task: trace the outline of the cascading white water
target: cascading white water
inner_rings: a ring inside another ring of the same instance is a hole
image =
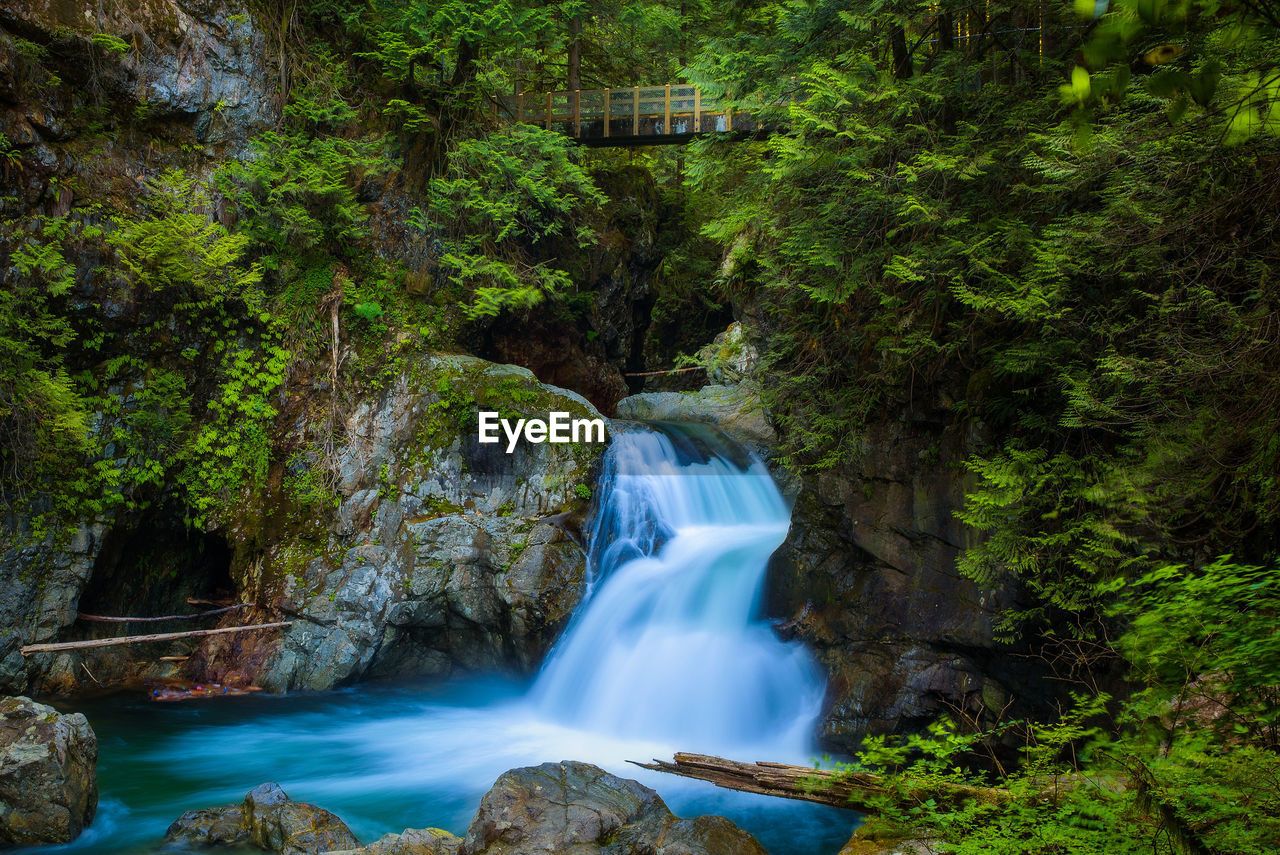
[[[599,487],[602,497],[590,529],[590,584],[587,596],[538,677],[531,698],[550,718],[571,727],[630,738],[650,739],[704,750],[753,745],[788,753],[808,745],[823,693],[822,678],[804,647],[779,640],[761,615],[760,599],[768,558],[786,536],[790,512],[764,464],[706,427],[671,425],[656,430],[641,426],[615,431]]]

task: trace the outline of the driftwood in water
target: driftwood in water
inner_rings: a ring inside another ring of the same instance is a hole
[[[238,604],[186,615],[173,615],[149,617],[132,617],[100,616],[81,613],[77,616],[78,620],[92,622],[126,623],[143,622],[159,622],[177,620],[188,620],[210,616],[249,607],[253,604],[247,603]]]
[[[677,753],[673,762],[655,760],[651,763],[630,762],[640,767],[710,782],[722,788],[807,801],[866,812],[876,810],[876,805],[887,797],[900,804],[921,804],[931,799],[940,803],[957,804],[971,799],[986,804],[1006,804],[1013,799],[1008,790],[955,784],[933,783],[913,788],[887,788],[880,776],[868,773],[819,770],[802,766],[767,762],[745,763],[707,755]]]
[[[19,651],[25,656],[35,653],[123,645],[137,643],[165,641],[186,638],[210,636],[214,635],[290,626],[292,621],[277,622],[244,626],[131,636],[124,636],[109,638],[66,642],[37,644],[22,646]]]

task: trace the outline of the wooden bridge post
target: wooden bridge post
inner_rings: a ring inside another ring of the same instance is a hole
[[[545,114],[544,119],[545,125],[545,129],[549,131],[551,130],[552,100],[552,92],[547,92],[545,98]]]
[[[695,86],[694,100],[693,132],[698,134],[701,130],[701,89]]]
[[[604,107],[604,131],[603,136],[607,139],[610,135],[611,99],[611,90],[607,87],[604,91],[603,103]]]
[[[663,133],[667,135],[672,135],[671,120],[671,84],[665,85],[664,108],[664,114]]]
[[[633,136],[639,136],[640,120],[640,89],[638,86],[633,88]]]
[[[575,138],[581,138],[581,90],[574,90],[574,105],[573,109],[574,115],[574,134]]]
[[[524,107],[524,93],[520,92],[517,96],[516,121],[518,123],[523,123]]]

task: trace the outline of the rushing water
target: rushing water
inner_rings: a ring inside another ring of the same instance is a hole
[[[99,735],[101,808],[93,827],[74,844],[42,852],[145,853],[183,810],[237,801],[255,784],[274,779],[295,799],[315,802],[339,814],[363,841],[406,827],[438,826],[462,834],[483,793],[507,768],[563,759],[587,760],[658,789],[676,814],[723,813],[757,835],[774,855],[833,853],[850,833],[852,815],[835,809],[737,793],[636,768],[625,761],[669,757],[678,750],[807,763],[823,690],[821,677],[803,647],[779,641],[761,615],[759,599],[768,557],[785,536],[790,513],[764,465],[708,429],[684,426],[622,428],[610,446],[590,526],[590,578],[586,596],[532,687],[488,677],[430,687],[368,686],[326,693],[159,704],[116,698],[81,706]]]

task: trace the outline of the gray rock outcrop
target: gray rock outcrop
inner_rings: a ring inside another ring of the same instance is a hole
[[[200,847],[247,846],[284,855],[308,855],[336,850],[348,850],[359,846],[359,842],[336,814],[313,805],[290,800],[277,783],[265,783],[249,792],[242,803],[186,812],[166,832],[165,843]]]
[[[52,641],[76,621],[79,598],[93,570],[95,560],[101,547],[105,526],[101,524],[80,524],[70,535],[52,535],[36,541],[22,528],[12,529],[0,539],[0,691],[19,693],[28,691],[39,674],[57,668],[56,657],[23,657],[18,650],[22,645]]]
[[[21,845],[59,844],[73,841],[92,820],[96,812],[98,796],[96,777],[97,740],[85,717],[80,714],[62,715],[52,708],[22,697],[0,699],[0,844]]]
[[[164,0],[91,6],[43,0],[12,0],[0,12],[0,24],[39,44],[56,46],[61,52],[85,54],[83,66],[93,70],[80,88],[85,94],[101,96],[111,92],[142,103],[151,118],[175,118],[191,122],[199,142],[230,140],[240,144],[253,133],[273,125],[280,112],[273,85],[279,78],[268,65],[266,38],[242,4],[223,0]],[[60,139],[66,131],[59,104],[36,105],[21,97],[12,99],[26,111],[12,119],[10,138],[22,143],[40,144]]]
[[[642,393],[624,398],[618,402],[617,418],[628,420],[691,422],[712,425],[727,435],[758,450],[767,450],[776,444],[777,436],[768,420],[757,389],[749,382],[736,385],[709,385],[696,392],[664,392]]]
[[[348,442],[336,452],[338,510],[326,528],[306,525],[276,531],[241,582],[247,596],[294,621],[292,627],[251,652],[240,639],[211,641],[201,653],[202,679],[229,682],[228,671],[242,669],[240,676],[270,690],[321,689],[370,676],[443,675],[457,669],[534,671],[581,596],[585,564],[575,528],[597,473],[604,443],[520,443],[509,455],[505,443],[483,444],[477,439],[477,411],[490,409],[511,418],[547,418],[549,412],[566,412],[579,419],[597,419],[600,414],[578,394],[539,383],[529,371],[463,356],[433,356],[402,374],[381,398],[359,404],[347,421]]]
[[[291,855],[543,855],[768,855],[754,837],[723,816],[707,816],[685,819],[674,816],[656,792],[633,780],[621,778],[586,763],[567,761],[509,770],[500,776],[481,802],[464,839],[437,828],[407,829],[362,847],[338,817],[314,805],[290,801],[277,784],[262,784],[249,793],[243,803],[187,812],[170,826],[164,843],[199,848],[238,846]]]
[[[996,656],[995,626],[1016,595],[1009,586],[984,587],[960,575],[955,560],[975,535],[953,516],[963,503],[968,482],[962,464],[967,454],[967,438],[942,424],[897,422],[875,424],[865,438],[865,454],[855,463],[808,479],[796,502],[789,536],[773,557],[769,579],[769,610],[786,618],[785,628],[813,648],[829,675],[828,706],[820,736],[834,748],[850,748],[866,732],[891,732],[920,726],[956,708],[975,716],[998,711],[1010,700],[1009,685],[1024,682],[1007,656]]]

